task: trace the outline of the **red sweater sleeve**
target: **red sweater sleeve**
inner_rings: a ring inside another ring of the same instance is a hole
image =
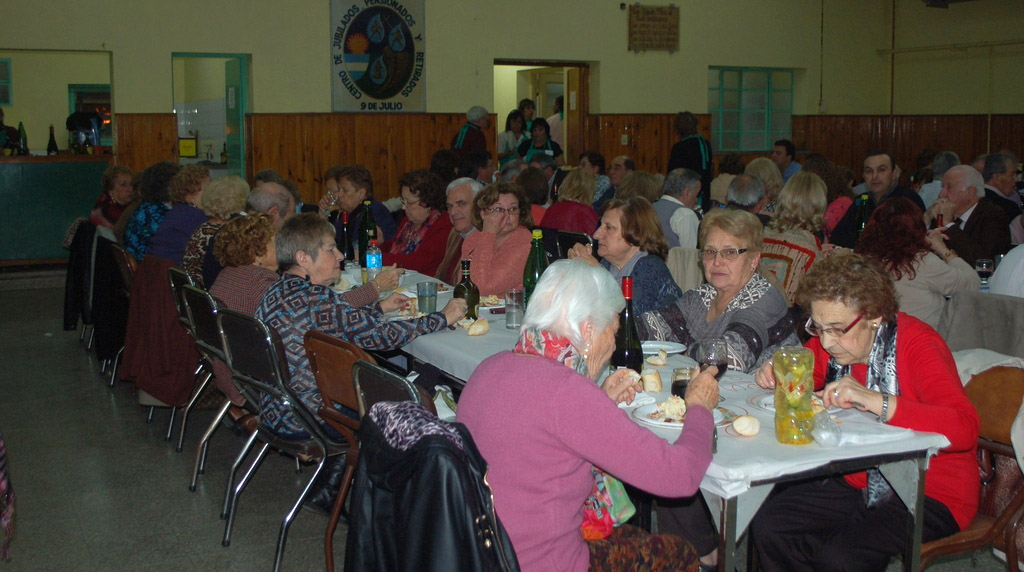
[[[393,241],[388,241],[386,246],[382,248],[384,265],[398,264],[402,268],[414,270],[429,276],[433,276],[444,257],[448,237],[452,227],[451,221],[447,214],[442,214],[428,228],[423,240],[413,253],[405,254],[394,254],[388,252]]]
[[[980,423],[976,410],[964,391],[951,351],[936,331],[915,317],[900,313],[898,317],[897,352],[897,368],[900,392],[895,413],[890,417],[889,424],[918,431],[940,433],[952,443],[931,460],[926,476],[925,493],[946,505],[962,528],[969,524],[977,510],[979,489],[976,456],[976,447]],[[816,337],[807,344],[816,351],[815,381],[817,386],[824,383],[824,373],[828,358]],[[866,487],[866,474],[854,473],[845,477],[851,485],[858,488]],[[851,376],[863,383],[866,378],[866,365],[860,364],[851,367]]]
[[[499,249],[495,250],[494,245],[496,236],[492,233],[480,231],[474,232],[464,241],[462,249],[462,259],[472,259],[471,270],[471,279],[478,286],[481,296],[494,295],[504,296],[505,290],[522,285],[523,271],[531,248],[532,234],[524,227],[520,226],[516,228]]]

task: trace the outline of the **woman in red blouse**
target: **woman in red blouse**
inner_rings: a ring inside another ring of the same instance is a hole
[[[132,185],[133,171],[126,166],[116,165],[108,168],[102,175],[103,194],[99,197],[90,216],[90,220],[95,226],[112,228],[121,216],[128,205],[135,198],[135,190]]]
[[[827,407],[854,408],[877,415],[880,423],[945,435],[951,444],[931,459],[924,486],[923,542],[949,536],[967,526],[977,512],[979,488],[976,452],[979,424],[978,414],[964,392],[952,354],[940,335],[924,322],[900,312],[895,290],[890,276],[859,255],[846,252],[818,261],[802,280],[796,301],[811,313],[806,328],[812,337],[806,345],[815,355],[814,381]],[[907,508],[877,470],[778,486],[752,521],[750,533],[763,569],[771,571],[824,570],[885,570],[892,555],[905,551]],[[754,376],[761,387],[775,387],[770,362]]]
[[[445,212],[445,183],[435,174],[427,170],[417,170],[404,174],[400,180],[402,207],[406,216],[400,224],[396,235],[382,246],[384,265],[396,264],[400,267],[414,270],[433,277],[444,257],[448,237],[453,225]]]

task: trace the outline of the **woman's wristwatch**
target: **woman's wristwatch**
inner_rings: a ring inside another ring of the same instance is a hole
[[[948,262],[948,260],[952,258],[957,256],[956,250],[948,249],[941,257],[944,261]]]
[[[887,423],[888,417],[889,397],[889,393],[882,392],[882,405],[880,413],[878,416],[878,421],[882,423]]]

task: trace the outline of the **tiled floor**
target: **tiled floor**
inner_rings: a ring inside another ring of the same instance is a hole
[[[168,418],[166,409],[158,410],[151,425],[124,382],[110,390],[98,375],[99,366],[78,341],[78,333],[61,331],[62,289],[0,290],[0,429],[7,445],[10,470],[16,493],[17,525],[10,564],[0,561],[0,570],[150,570],[173,571],[216,570],[271,570],[281,520],[309,477],[310,469],[296,475],[291,459],[269,455],[242,496],[229,548],[221,545],[224,523],[219,517],[227,471],[243,439],[224,426],[212,439],[206,474],[201,475],[196,493],[188,491],[196,441],[212,418],[212,411],[198,412],[188,426],[185,450],[179,455],[163,438]],[[282,568],[286,570],[324,570],[323,539],[327,518],[304,510],[298,514],[289,533]],[[338,567],[342,565],[346,532],[342,525],[334,537]]]
[[[196,493],[187,491],[196,442],[213,415],[210,411],[198,412],[189,426],[184,453],[175,453],[173,443],[163,442],[168,413],[159,411],[150,425],[125,383],[110,390],[98,375],[98,364],[78,341],[78,333],[61,331],[62,288],[0,290],[0,429],[8,446],[9,464],[17,498],[17,531],[10,563],[0,562],[0,570],[152,570],[169,571],[222,570],[271,570],[280,522],[310,473],[295,474],[292,460],[270,454],[242,497],[230,547],[221,546],[224,523],[219,517],[227,470],[243,439],[227,428],[221,428],[211,442],[206,474],[201,476]],[[323,536],[327,518],[304,511],[299,513],[290,531],[283,563],[284,570],[323,570]],[[996,571],[1004,568],[988,551],[976,553],[976,564],[968,557],[933,564],[932,571]],[[346,531],[342,525],[335,536],[336,564],[342,565]],[[890,570],[900,569],[899,559],[892,561]]]

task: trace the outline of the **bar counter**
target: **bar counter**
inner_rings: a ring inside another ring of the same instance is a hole
[[[61,246],[65,231],[76,218],[88,216],[101,192],[101,176],[114,159],[112,155],[69,155],[52,156],[0,156],[0,266],[61,262],[67,259],[68,252]]]

